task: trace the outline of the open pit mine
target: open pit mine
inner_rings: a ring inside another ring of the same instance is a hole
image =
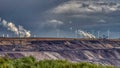
[[[36,58],[38,60],[42,60],[46,59],[51,60],[49,59],[59,60],[57,59],[63,60],[67,60],[73,62],[85,62],[96,63],[108,65],[115,65],[119,66],[120,64],[120,40],[116,39],[83,39],[65,38],[0,38],[0,56],[3,57],[16,58],[14,59],[19,58],[27,56],[32,56]]]

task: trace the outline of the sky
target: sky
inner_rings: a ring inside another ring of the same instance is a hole
[[[99,31],[101,35],[106,35],[108,30],[110,31],[110,34],[111,38],[116,38],[120,37],[120,1],[118,0],[0,0],[0,16],[3,21],[3,19],[5,20],[13,23],[17,26],[21,25],[26,29],[30,31],[32,36],[35,35],[41,37],[75,37],[75,31],[77,30],[81,30],[92,33],[93,34],[97,36],[98,31]],[[5,34],[7,34],[14,35],[14,33],[5,28],[1,25],[0,26],[0,35]]]

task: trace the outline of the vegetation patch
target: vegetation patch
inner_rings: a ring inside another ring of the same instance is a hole
[[[82,62],[78,63],[73,63],[63,60],[45,60],[37,61],[34,57],[30,56],[28,57],[26,57],[17,59],[13,59],[1,57],[0,60],[0,68],[116,68],[113,66],[106,66],[94,64],[85,62],[80,63]]]

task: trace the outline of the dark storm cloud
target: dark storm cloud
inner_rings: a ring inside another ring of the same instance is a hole
[[[62,2],[61,0],[57,1],[59,0],[0,0],[0,16],[5,19],[7,19],[11,21],[15,21],[15,23],[19,23],[27,25],[25,23],[29,24],[30,22],[32,25],[32,22],[37,21],[37,20],[42,18],[41,15],[42,13],[49,9],[54,7],[55,6],[60,5],[58,4]]]
[[[120,22],[119,17],[120,17],[119,13],[120,15],[120,3],[112,1],[112,0],[108,2],[105,0],[104,0],[101,2],[92,2],[94,3],[90,2],[92,3],[84,2],[80,2],[80,0],[71,0],[73,1],[69,1],[60,5],[56,7],[52,10],[51,11],[54,15],[54,12],[57,16],[58,14],[59,19],[66,20],[71,20],[78,25],[80,26],[77,28],[88,28],[84,26],[90,26],[91,24],[91,28],[95,29],[94,28],[93,26],[92,28],[92,25],[100,26],[104,26],[103,25],[102,23],[98,23],[98,21],[102,19],[105,20],[106,20],[106,25],[105,23],[104,27],[105,25],[110,26],[108,25],[112,26],[109,24],[118,23]],[[113,26],[112,29],[116,28],[117,27]],[[53,17],[56,15],[52,16]],[[106,28],[105,26],[104,28]]]
[[[13,22],[17,25],[22,25],[26,28],[30,30],[34,34],[38,34],[42,36],[46,35],[47,36],[54,36],[55,32],[56,34],[56,29],[59,29],[64,36],[64,33],[67,37],[67,34],[73,35],[74,31],[77,29],[81,29],[90,31],[91,30],[99,30],[103,31],[109,29],[115,31],[119,31],[120,25],[120,4],[119,0],[101,0],[100,4],[98,1],[98,0],[94,2],[90,2],[86,0],[0,0],[0,17],[8,21],[12,21]],[[59,25],[59,22],[64,22],[63,23],[61,26],[61,24]],[[49,21],[53,21],[54,22],[49,22]],[[3,29],[2,26],[1,28]],[[3,32],[4,33],[5,29]],[[56,21],[60,21],[58,22]]]
[[[11,21],[18,25],[20,25],[18,24],[22,25],[31,30],[34,29],[32,30],[39,28],[40,26],[41,21],[42,23],[43,18],[42,14],[46,11],[58,5],[63,2],[66,2],[62,0],[0,0],[0,17],[3,17],[1,18],[8,20],[6,21]]]

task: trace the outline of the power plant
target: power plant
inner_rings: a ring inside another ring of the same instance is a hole
[[[19,37],[30,37],[31,36],[30,31],[25,29],[26,28],[22,28],[24,27],[20,25],[17,27],[14,23],[10,22],[7,22],[7,21],[3,19],[4,20],[0,19],[1,25],[6,28],[8,28],[6,29],[13,32]],[[4,35],[3,34],[3,36],[4,36]]]
[[[0,68],[120,68],[120,0],[0,0]]]
[[[51,38],[49,37],[42,37],[35,34],[32,34],[30,30],[24,28],[23,26],[19,25],[18,26],[12,22],[9,22],[5,20],[0,18],[0,21],[2,26],[9,31],[13,32],[13,34],[12,35],[3,33],[4,34],[0,34],[0,56],[2,57],[6,57],[14,59],[20,58],[28,56],[32,56],[36,58],[34,59],[41,60],[47,60],[45,59],[52,60],[67,60],[71,62],[86,62],[100,64],[105,65],[109,65],[120,66],[120,34],[118,34],[117,38],[110,37],[112,36],[112,31],[109,29],[103,33],[102,31],[90,31],[84,30],[77,28],[75,30],[76,25],[75,25],[69,29],[72,31],[73,31],[73,36],[69,38],[62,36],[61,31],[59,28],[57,30],[57,24],[58,26],[57,20],[50,20],[50,23],[55,23],[54,27],[56,28],[55,35],[55,36]],[[88,6],[90,5],[83,2],[82,7],[89,7],[89,9],[95,9]],[[63,24],[63,23],[64,22],[58,21],[60,25]],[[104,4],[105,5],[107,4],[105,3],[98,3],[98,5]],[[68,24],[72,24],[71,20]],[[114,3],[111,3],[111,5],[114,5]],[[104,9],[102,7],[102,13]],[[104,22],[103,19],[102,22]]]

